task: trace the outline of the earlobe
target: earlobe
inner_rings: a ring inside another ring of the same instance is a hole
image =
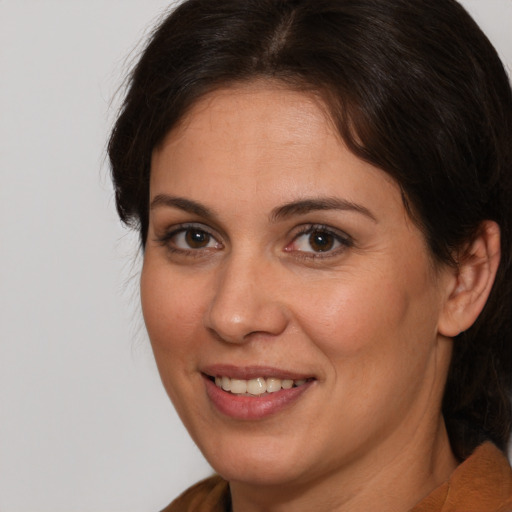
[[[491,291],[496,275],[500,260],[500,228],[494,221],[483,221],[476,237],[460,254],[457,267],[454,271],[454,278],[450,282],[446,300],[438,325],[438,333],[448,337],[453,337],[470,328],[483,309]]]

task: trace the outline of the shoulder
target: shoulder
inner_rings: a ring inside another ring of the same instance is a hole
[[[229,486],[227,482],[217,475],[201,481],[188,489],[163,510],[161,512],[229,512],[230,508],[230,501]]]

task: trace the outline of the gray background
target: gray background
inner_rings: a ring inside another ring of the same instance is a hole
[[[146,33],[170,3],[162,0],[0,0],[0,459],[0,512],[156,512],[188,485],[211,472],[181,426],[160,384],[141,320],[137,288],[138,260],[136,237],[118,225],[104,153],[107,134],[119,102],[118,88]],[[512,68],[512,0],[466,0],[462,3],[473,13],[500,52],[510,72]]]

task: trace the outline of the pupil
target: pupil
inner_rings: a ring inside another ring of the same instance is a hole
[[[333,236],[327,233],[319,232],[313,232],[310,236],[309,242],[314,251],[320,252],[324,252],[330,250],[334,244],[334,240]]]
[[[209,235],[203,231],[190,229],[186,234],[186,240],[188,245],[193,248],[199,248],[203,247],[209,243]]]

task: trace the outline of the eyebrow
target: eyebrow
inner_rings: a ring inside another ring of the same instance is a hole
[[[276,222],[290,217],[296,215],[304,215],[314,211],[338,210],[339,211],[352,211],[362,214],[377,223],[377,220],[370,210],[363,206],[353,202],[338,198],[332,197],[321,197],[295,201],[287,203],[272,210],[270,217],[270,222]],[[150,202],[150,210],[162,207],[166,207],[175,208],[205,218],[213,218],[217,217],[216,212],[197,202],[189,199],[163,194],[159,194]]]
[[[275,222],[296,215],[304,215],[314,211],[336,210],[347,211],[352,211],[364,215],[376,223],[377,220],[370,210],[363,206],[353,202],[334,197],[320,197],[318,198],[306,199],[288,203],[273,210],[270,217],[271,221]]]
[[[166,207],[175,208],[201,217],[208,218],[216,217],[216,214],[212,210],[197,202],[185,198],[172,196],[164,194],[159,194],[150,202],[150,211],[160,207]]]

